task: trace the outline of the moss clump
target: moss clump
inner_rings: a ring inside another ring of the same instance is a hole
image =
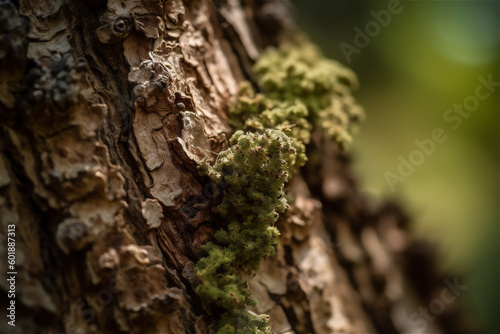
[[[195,272],[200,282],[196,289],[197,293],[207,301],[225,310],[219,321],[217,334],[271,334],[266,315],[256,315],[246,310],[246,306],[252,306],[256,304],[246,283],[237,275],[238,271],[258,268],[261,259],[273,255],[278,241],[279,231],[273,226],[280,214],[288,207],[283,190],[284,185],[294,172],[307,161],[305,146],[310,142],[312,129],[321,129],[327,137],[345,147],[351,140],[351,135],[356,123],[363,118],[363,113],[351,97],[350,90],[357,84],[354,74],[336,62],[323,58],[315,46],[303,39],[263,53],[254,67],[261,93],[256,93],[248,82],[242,84],[235,104],[230,111],[231,126],[251,132],[238,131],[230,138],[230,148],[220,153],[213,167],[201,166],[201,173],[209,176],[215,184],[224,185],[221,204],[215,210],[227,223],[227,227],[214,233],[215,241],[202,246],[206,255],[195,266]]]
[[[356,77],[352,72],[336,62],[323,57],[317,47],[303,39],[298,39],[294,43],[286,44],[277,49],[269,49],[262,54],[254,67],[262,93],[256,94],[247,82],[241,86],[238,100],[230,112],[232,125],[237,128],[252,131],[268,128],[278,129],[291,128],[290,136],[293,140],[298,153],[297,164],[291,168],[303,165],[306,161],[304,145],[309,143],[312,127],[321,129],[327,137],[336,142],[344,149],[352,140],[351,133],[356,129],[356,125],[364,116],[362,109],[355,103],[351,95],[351,89],[357,85]]]
[[[208,254],[195,265],[195,272],[200,282],[196,290],[198,294],[206,300],[223,308],[227,312],[221,317],[217,333],[251,333],[262,334],[271,333],[265,316],[258,316],[245,310],[246,305],[253,306],[257,302],[251,297],[251,293],[246,284],[235,274],[239,269],[257,269],[262,258],[273,255],[278,241],[279,231],[273,226],[279,216],[288,206],[284,196],[283,187],[289,176],[289,162],[293,162],[296,152],[291,140],[281,130],[265,130],[260,134],[238,131],[230,139],[230,148],[220,153],[213,167],[207,166],[201,167],[202,173],[208,175],[214,183],[227,185],[223,191],[222,202],[215,210],[229,223],[226,229],[215,232],[215,243],[209,242],[201,248]]]
[[[224,314],[221,319],[220,322],[224,324],[219,330],[216,334],[271,334],[272,332],[267,325],[268,319],[269,317],[266,315],[257,315],[242,309],[233,312]]]
[[[308,110],[306,106],[298,100],[293,103],[270,99],[262,94],[256,94],[248,82],[245,82],[241,84],[237,101],[230,111],[231,121],[231,125],[236,128],[252,131],[263,131],[266,129],[274,129],[286,131],[288,136],[292,139],[292,144],[296,150],[296,154],[293,158],[293,161],[289,161],[290,170],[293,172],[299,167],[305,164],[307,160],[305,152],[305,144],[309,144],[311,133],[311,124],[307,121],[308,115]]]

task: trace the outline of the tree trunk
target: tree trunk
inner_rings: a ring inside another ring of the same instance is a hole
[[[1,114],[0,197],[2,245],[0,267],[10,280],[1,280],[3,310],[15,304],[15,317],[2,322],[1,333],[213,333],[217,312],[196,294],[197,279],[193,267],[201,255],[200,246],[212,239],[215,219],[213,200],[207,190],[207,181],[195,168],[205,161],[214,162],[218,152],[226,148],[233,129],[228,124],[227,110],[243,80],[255,81],[251,66],[266,46],[280,44],[293,30],[287,2],[259,0],[122,0],[63,1],[7,0],[0,3],[0,100]],[[282,235],[275,255],[263,262],[254,276],[245,277],[259,302],[253,312],[270,315],[269,324],[275,333],[396,333],[407,328],[410,315],[425,306],[442,284],[432,265],[432,255],[412,240],[407,230],[408,218],[396,204],[375,205],[359,194],[346,155],[316,132],[308,148],[309,162],[287,187],[292,199],[290,212],[277,223]],[[438,320],[428,323],[427,331],[436,333],[456,322],[450,307]],[[15,263],[6,261],[12,253],[15,241]]]

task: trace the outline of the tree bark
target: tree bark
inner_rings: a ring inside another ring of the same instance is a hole
[[[1,280],[3,310],[15,300],[15,328],[2,320],[2,333],[212,333],[217,313],[194,292],[197,283],[193,268],[201,253],[200,246],[212,238],[216,218],[206,179],[198,174],[196,167],[204,161],[213,162],[233,131],[228,124],[227,109],[236,96],[239,82],[254,79],[251,66],[265,46],[280,44],[294,30],[287,2],[259,0],[170,0],[6,1],[0,2],[0,83],[1,131],[0,180],[1,240],[4,245],[10,229],[15,231],[15,266],[9,268],[7,247],[1,247],[1,273],[15,272],[15,298],[6,297],[11,285],[6,279]],[[432,264],[432,254],[418,251],[428,249],[412,240],[407,230],[408,218],[397,204],[375,205],[359,193],[346,155],[316,132],[308,148],[309,162],[287,187],[292,200],[290,212],[278,223],[282,236],[275,256],[264,261],[255,275],[246,278],[259,302],[253,312],[270,314],[270,325],[275,333],[397,333],[407,328],[406,320],[432,297],[442,283]],[[428,324],[427,331],[439,332],[456,322],[450,305],[447,314]]]

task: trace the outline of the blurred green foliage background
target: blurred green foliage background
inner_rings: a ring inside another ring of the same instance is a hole
[[[338,61],[354,70],[359,77],[361,88],[354,94],[367,113],[367,119],[361,126],[361,131],[354,139],[352,150],[363,190],[376,198],[396,198],[405,205],[414,219],[413,230],[418,237],[425,238],[438,245],[440,265],[449,276],[456,275],[469,287],[459,300],[492,334],[498,332],[499,300],[499,94],[500,87],[495,87],[493,93],[465,118],[456,130],[442,118],[446,111],[475,93],[479,75],[486,79],[491,74],[495,82],[499,82],[499,23],[500,1],[401,1],[399,13],[391,15],[389,23],[378,31],[372,22],[367,46],[356,45],[357,28],[364,32],[369,22],[376,21],[372,11],[388,10],[388,1],[292,0],[300,28],[316,43],[320,45],[325,55]],[[435,151],[402,183],[397,182],[393,193],[383,175],[387,172],[398,173],[399,155],[408,160],[410,154],[418,148],[414,141],[429,138],[434,128],[442,128],[447,136],[446,142],[436,145]],[[347,44],[358,50],[346,53]]]

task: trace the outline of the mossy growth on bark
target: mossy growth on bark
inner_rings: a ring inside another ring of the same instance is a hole
[[[227,223],[227,227],[215,232],[214,240],[201,247],[206,254],[195,266],[195,272],[200,282],[196,289],[197,293],[208,302],[216,305],[225,310],[219,321],[217,334],[268,334],[272,331],[267,325],[267,316],[254,314],[246,310],[246,306],[254,306],[256,302],[246,283],[238,275],[239,271],[257,269],[262,258],[273,256],[278,242],[279,232],[274,225],[279,216],[288,207],[283,186],[299,168],[307,162],[306,145],[311,141],[311,132],[315,129],[321,130],[326,137],[336,142],[344,149],[351,140],[351,135],[357,122],[363,118],[363,111],[352,99],[350,91],[356,84],[356,77],[352,72],[333,61],[324,58],[315,46],[303,39],[298,39],[293,43],[265,51],[254,66],[261,92],[257,93],[248,82],[241,84],[237,100],[230,112],[231,125],[238,130],[230,139],[230,147],[219,154],[214,166],[200,166],[200,173],[206,175],[216,184],[225,185],[224,190],[216,192],[216,196],[221,195],[221,204],[214,209]]]
[[[273,255],[278,242],[279,232],[274,225],[279,216],[288,206],[284,194],[284,187],[289,175],[289,166],[293,163],[296,152],[291,140],[280,130],[272,130],[266,129],[262,134],[238,131],[230,138],[230,147],[219,154],[214,166],[204,166],[200,168],[202,173],[209,176],[214,183],[227,185],[223,190],[222,202],[216,209],[217,213],[228,222],[227,228],[217,231],[214,236],[216,243],[210,242],[201,247],[207,254],[195,264],[195,271],[200,283],[196,289],[197,293],[206,300],[226,310],[218,326],[218,333],[270,333],[266,316],[259,316],[244,310],[247,305],[252,306],[256,304],[246,284],[237,276],[237,270],[257,269],[261,259]]]
[[[308,110],[306,106],[298,100],[293,103],[285,101],[278,101],[270,99],[262,94],[256,94],[249,82],[245,82],[240,85],[239,95],[236,103],[230,111],[231,121],[231,125],[237,129],[243,129],[249,131],[262,131],[266,129],[276,129],[286,131],[288,136],[292,139],[292,143],[297,152],[294,160],[290,162],[290,171],[295,171],[300,167],[304,165],[307,160],[305,149],[305,145],[309,143],[311,134],[312,127],[308,120]]]
[[[352,97],[351,92],[357,85],[357,80],[354,73],[337,62],[324,57],[316,46],[302,37],[298,37],[295,41],[283,45],[279,48],[270,48],[261,55],[255,65],[254,69],[261,92],[256,93],[249,83],[243,83],[240,88],[239,95],[236,103],[230,111],[231,123],[235,128],[250,131],[261,131],[267,128],[280,129],[291,128],[290,135],[298,152],[297,166],[291,166],[291,170],[304,164],[307,160],[304,146],[309,143],[312,129],[319,129],[330,139],[338,143],[344,149],[352,140],[352,134],[357,128],[357,124],[365,117],[362,108],[357,105]]]

